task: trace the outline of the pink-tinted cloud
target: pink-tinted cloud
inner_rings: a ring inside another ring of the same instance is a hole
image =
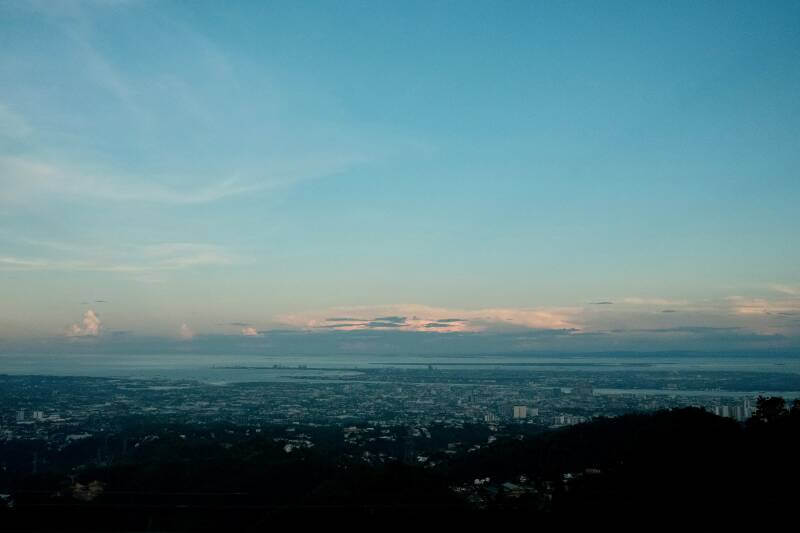
[[[87,336],[99,336],[102,327],[102,323],[99,317],[94,310],[90,309],[85,312],[81,323],[69,326],[67,330],[67,335],[72,337]]]
[[[755,298],[747,298],[735,296],[728,298],[728,300],[734,313],[740,315],[792,315],[800,313],[800,298],[796,298],[790,297],[777,299]]]
[[[472,310],[444,308],[412,304],[401,305],[343,307],[283,316],[279,318],[280,322],[289,326],[306,329],[350,331],[365,330],[420,331],[435,332],[483,332],[534,329],[582,329],[577,319],[581,308],[493,308]],[[346,320],[336,318],[343,316],[356,316],[369,318]]]
[[[184,322],[179,329],[179,334],[180,338],[185,340],[189,340],[193,338],[195,334],[193,330]]]

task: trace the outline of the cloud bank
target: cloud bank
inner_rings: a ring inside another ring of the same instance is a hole
[[[434,331],[442,333],[457,332],[493,332],[534,329],[581,330],[581,326],[576,320],[580,312],[580,308],[494,308],[471,310],[442,308],[413,304],[398,305],[343,307],[282,316],[278,318],[279,322],[289,327],[311,330],[336,330],[340,331],[385,330],[428,332]],[[363,319],[347,318],[353,316],[372,317]]]

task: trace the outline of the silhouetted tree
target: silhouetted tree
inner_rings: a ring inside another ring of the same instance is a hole
[[[790,411],[791,414],[796,415],[800,415],[800,398],[797,398],[793,400],[792,405]]]
[[[758,396],[756,410],[753,417],[756,421],[766,423],[773,422],[786,415],[787,413],[785,400],[781,397],[768,397]]]

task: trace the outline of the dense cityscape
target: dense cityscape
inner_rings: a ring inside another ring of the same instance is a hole
[[[262,424],[333,424],[364,423],[384,427],[403,426],[424,427],[430,424],[485,424],[489,427],[508,424],[525,424],[553,428],[575,424],[599,417],[613,417],[628,413],[694,406],[744,422],[752,413],[757,391],[788,391],[800,389],[800,377],[792,374],[725,372],[600,372],[523,372],[499,369],[451,370],[430,366],[424,369],[388,368],[342,371],[301,368],[288,380],[269,382],[212,384],[189,380],[31,376],[0,376],[3,410],[0,414],[0,435],[4,440],[42,438],[49,441],[76,435],[78,429],[92,433],[113,430],[115,422],[134,416],[156,416],[167,423],[206,424],[221,422],[256,427]]]
[[[274,381],[215,383],[186,379],[0,375],[0,507],[10,518],[30,520],[24,511],[54,505],[99,510],[105,504],[125,511],[131,504],[117,501],[131,483],[142,499],[156,491],[172,514],[186,503],[168,504],[185,493],[164,480],[146,477],[179,466],[204,469],[209,460],[240,466],[256,459],[256,468],[274,469],[287,462],[289,481],[312,467],[308,486],[293,489],[298,492],[258,500],[256,508],[275,515],[274,502],[282,502],[283,513],[321,501],[327,506],[343,497],[339,491],[325,492],[326,479],[313,480],[314,475],[354,477],[357,487],[372,475],[385,482],[387,469],[401,468],[391,490],[417,483],[433,483],[435,510],[455,505],[474,513],[509,508],[548,514],[578,503],[569,500],[618,467],[597,459],[586,461],[541,456],[540,446],[564,446],[568,454],[584,454],[583,445],[569,453],[571,435],[588,434],[603,449],[614,428],[643,422],[642,415],[652,413],[664,425],[664,413],[673,413],[680,425],[703,413],[702,431],[723,432],[749,424],[765,412],[769,391],[798,390],[800,378],[793,373],[641,370],[635,371],[514,370],[496,366],[476,369],[429,365],[352,369],[291,368],[276,365],[265,370],[281,377]],[[202,476],[215,480],[191,498],[204,498],[205,512],[222,502],[255,497],[241,490],[242,473],[227,481],[214,470]],[[145,464],[162,465],[139,482],[116,479],[113,472]],[[259,483],[256,495],[288,484]],[[429,472],[431,479],[413,481],[413,472]],[[163,515],[148,515],[166,528]],[[512,459],[520,453],[531,454],[527,459]],[[220,484],[237,488],[220,492]],[[382,499],[371,502],[380,509]],[[341,509],[352,509],[345,500]]]

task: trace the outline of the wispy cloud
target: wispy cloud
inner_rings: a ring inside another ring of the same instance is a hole
[[[25,270],[46,268],[49,262],[40,260],[20,258],[16,257],[2,256],[0,259],[0,270],[1,268],[16,270],[20,269]]]
[[[355,153],[334,153],[309,151],[300,156],[265,162],[263,168],[256,170],[234,170],[227,176],[207,175],[203,177],[196,174],[186,175],[164,172],[123,173],[112,169],[82,169],[73,167],[68,163],[55,163],[42,158],[0,155],[0,186],[3,190],[0,204],[13,206],[45,201],[62,202],[66,200],[104,201],[119,203],[141,203],[183,205],[207,204],[229,197],[282,188],[307,180],[319,178],[340,172],[366,160],[365,156]],[[167,183],[195,183],[200,185],[183,186],[167,185]],[[152,179],[153,174],[161,174],[160,178]]]
[[[794,296],[800,296],[800,286],[780,284],[772,284],[768,287],[777,292],[785,295]]]
[[[0,198],[3,203],[18,203],[49,198],[61,201],[65,198],[81,198],[121,202],[143,202],[169,204],[201,204],[216,201],[226,197],[261,190],[278,184],[280,180],[265,180],[245,184],[232,177],[220,179],[199,187],[183,188],[169,187],[156,182],[147,182],[136,176],[116,176],[107,171],[100,175],[93,172],[70,169],[40,160],[28,158],[6,156],[0,158],[0,185],[4,190],[4,195]]]
[[[667,334],[703,334],[725,332],[741,331],[744,328],[736,326],[719,327],[707,326],[678,326],[676,327],[653,328],[633,329],[620,329],[612,330],[612,333],[634,333]]]
[[[768,316],[800,313],[800,298],[782,298],[778,299],[758,298],[750,298],[734,296],[727,299],[734,314],[746,316],[763,315]]]
[[[626,297],[621,300],[623,303],[631,305],[652,306],[677,306],[688,305],[690,302],[686,300],[673,300],[661,298]]]
[[[54,92],[47,101],[62,102],[57,121],[39,109],[28,106],[26,115],[14,106],[14,95],[0,92],[0,138],[28,139],[22,150],[0,150],[0,206],[43,201],[101,200],[118,203],[151,203],[175,205],[205,204],[226,198],[287,186],[301,181],[335,174],[371,158],[365,154],[366,140],[341,124],[324,124],[312,116],[292,134],[273,117],[246,126],[257,130],[245,135],[239,116],[252,117],[250,107],[218,105],[218,91],[239,95],[242,102],[257,97],[262,105],[272,95],[242,82],[223,49],[179,17],[167,17],[144,1],[128,10],[112,13],[99,7],[117,7],[98,0],[91,2],[20,2],[20,10],[32,10],[40,23],[49,29],[63,54],[58,58],[71,64],[70,75],[88,96],[104,99],[103,112],[95,115],[71,111],[68,98]],[[153,62],[153,71],[144,75],[108,51],[101,17],[138,18],[143,35],[173,40],[193,51],[188,65]],[[197,161],[199,151],[227,141],[231,130],[251,138],[264,139],[257,158],[252,158],[251,151],[219,150],[217,171]],[[14,63],[43,62],[37,50],[14,50]],[[108,112],[121,135],[130,135],[124,142],[108,142]],[[277,97],[273,107],[295,123],[300,118]],[[58,150],[46,139],[32,134],[39,123],[58,140]],[[36,86],[58,86],[36,76]],[[131,145],[135,150],[136,158],[131,161]],[[40,72],[52,70],[40,65]]]
[[[186,269],[194,267],[209,266],[223,266],[241,262],[241,258],[219,246],[194,243],[163,243],[140,246],[121,246],[98,249],[79,245],[26,240],[29,245],[40,249],[42,257],[28,257],[0,256],[0,270],[37,270],[107,272],[127,274],[148,274]]]

